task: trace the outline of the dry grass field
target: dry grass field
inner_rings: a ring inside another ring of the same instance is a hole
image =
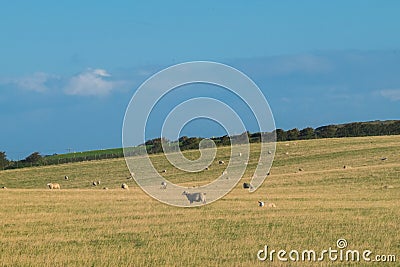
[[[0,171],[0,187],[7,186],[0,193],[0,266],[185,266],[189,265],[214,266],[400,266],[400,136],[373,137],[313,140],[278,143],[274,162],[271,172],[260,189],[253,194],[241,188],[241,183],[249,181],[257,162],[257,144],[253,144],[251,158],[245,176],[235,189],[220,200],[206,206],[194,208],[177,208],[160,203],[145,194],[132,180],[128,180],[129,172],[123,159],[104,160],[15,170]],[[396,263],[329,261],[327,256],[323,262],[281,262],[275,258],[273,262],[257,260],[257,252],[267,245],[274,250],[314,250],[319,252],[330,247],[336,249],[336,240],[344,237],[348,243],[347,249],[372,250],[371,258],[377,255],[396,255]],[[162,155],[153,155],[152,160],[157,168],[169,170],[164,176],[174,183],[196,185],[211,180],[225,168],[214,163],[208,172],[188,175],[171,168]],[[217,159],[229,160],[230,147],[219,148]],[[258,207],[258,200],[274,202],[277,208]],[[48,182],[60,182],[61,190],[45,189]],[[186,151],[187,158],[195,158],[197,151]],[[130,190],[119,189],[123,182],[129,184]],[[92,186],[90,182],[101,180],[101,186]],[[64,180],[64,175],[68,175],[70,180]]]

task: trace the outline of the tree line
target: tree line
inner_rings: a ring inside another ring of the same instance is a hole
[[[308,127],[300,130],[296,128],[288,130],[278,129],[272,132],[260,133],[261,132],[254,133],[246,132],[231,137],[227,135],[219,137],[215,137],[211,138],[217,146],[229,146],[231,142],[238,143],[244,142],[248,139],[250,143],[261,142],[262,136],[264,141],[271,141],[276,137],[276,141],[286,141],[328,138],[354,137],[392,135],[400,135],[400,120],[393,120],[389,121],[356,122],[352,123],[333,125],[329,125],[316,128]],[[62,163],[122,157],[124,156],[122,149],[116,152],[114,148],[111,152],[107,150],[101,153],[94,153],[83,156],[78,156],[74,153],[71,153],[71,157],[63,157],[63,160],[54,156],[48,155],[43,156],[38,152],[34,152],[22,160],[16,161],[8,160],[5,152],[0,151],[0,170],[34,166],[50,165]],[[181,150],[198,149],[200,142],[205,138],[182,136],[176,141],[172,142],[164,138],[157,138],[149,140],[142,144],[150,155],[151,154],[163,152],[162,143],[171,143],[178,142]]]

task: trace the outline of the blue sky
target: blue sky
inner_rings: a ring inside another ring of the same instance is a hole
[[[244,72],[257,83],[268,100],[278,128],[288,129],[356,121],[400,119],[400,1],[386,1],[203,1],[189,4],[185,1],[147,1],[143,4],[132,1],[59,1],[33,1],[9,1],[2,3],[0,11],[0,138],[0,151],[5,151],[10,158],[20,160],[36,150],[44,154],[63,153],[69,148],[77,151],[121,146],[121,132],[124,113],[131,97],[140,84],[156,72],[177,63],[196,60],[209,60],[228,64]],[[187,134],[207,136],[223,134],[221,127],[200,127],[204,122],[186,127]],[[158,132],[151,132],[148,136],[157,136]]]

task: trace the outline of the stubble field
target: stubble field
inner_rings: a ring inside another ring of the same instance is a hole
[[[356,266],[398,266],[400,259],[400,136],[325,139],[278,143],[274,162],[271,172],[260,189],[251,194],[241,186],[243,182],[248,182],[257,163],[257,144],[253,144],[248,168],[241,182],[227,195],[220,200],[206,206],[194,208],[178,208],[159,203],[147,195],[131,180],[124,159],[116,159],[86,162],[14,170],[0,171],[0,185],[8,188],[0,191],[0,265],[5,266],[181,266],[198,264],[202,266],[341,266],[345,265]],[[268,259],[264,262],[257,260],[257,252],[267,244],[270,250],[313,250],[319,252],[330,247],[337,250],[336,241],[341,238],[347,239],[347,249],[372,250],[371,259],[378,255],[396,255],[396,263],[329,261],[327,256],[323,262],[281,262],[275,257],[273,263]],[[164,176],[174,183],[196,185],[212,180],[225,168],[215,162],[207,172],[188,175],[169,166],[162,155],[153,155],[152,159],[156,168],[169,170]],[[229,160],[230,147],[218,148],[218,159]],[[62,190],[46,190],[47,182],[59,182]],[[276,208],[258,207],[258,200],[276,203]],[[187,158],[196,158],[198,151],[186,151]],[[130,191],[119,189],[123,181],[130,186]],[[94,187],[90,182],[101,180],[101,185]],[[68,175],[70,180],[64,180],[64,175]]]

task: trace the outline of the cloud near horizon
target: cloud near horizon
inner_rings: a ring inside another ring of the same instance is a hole
[[[383,89],[385,90],[380,90],[380,94],[384,97],[390,99],[392,101],[400,101],[400,89]]]
[[[60,78],[59,76],[46,73],[42,72],[35,72],[35,73],[17,78],[4,78],[0,80],[0,84],[7,85],[12,85],[18,88],[23,90],[32,91],[40,93],[43,93],[51,89],[52,82],[59,80]]]

